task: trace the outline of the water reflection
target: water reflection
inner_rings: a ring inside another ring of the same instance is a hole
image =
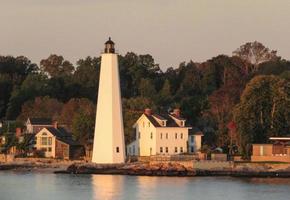
[[[123,195],[124,190],[123,187],[125,183],[124,182],[124,176],[103,175],[92,175],[92,183],[94,195],[93,195],[95,200],[105,200],[110,200],[121,199],[121,198]]]
[[[0,172],[0,200],[12,200],[17,199],[26,200],[68,200],[78,200],[82,199],[87,200],[111,200],[115,199],[120,200],[136,199],[147,200],[169,200],[173,199],[198,200],[225,200],[229,199],[240,200],[274,200],[282,200],[289,199],[290,179],[272,178],[248,178],[212,177],[167,177],[125,176],[97,175],[79,175],[31,173]]]

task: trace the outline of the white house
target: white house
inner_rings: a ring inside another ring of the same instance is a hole
[[[192,131],[192,127],[188,126],[185,119],[181,117],[179,109],[175,109],[172,113],[164,115],[153,114],[150,109],[145,109],[145,111],[136,122],[133,126],[136,131],[136,140],[131,143],[127,146],[127,155],[141,156],[162,155],[172,155],[188,153],[195,153],[199,151],[201,146],[201,137],[203,136],[201,132]]]

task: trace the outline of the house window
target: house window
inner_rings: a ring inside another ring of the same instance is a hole
[[[150,122],[148,122],[148,127],[150,127]]]
[[[184,126],[184,122],[182,120],[181,122],[181,126]]]
[[[51,152],[52,150],[52,148],[50,147],[48,147],[48,152]]]
[[[133,145],[133,153],[135,156],[135,145]]]
[[[42,135],[47,135],[47,133],[45,132],[43,132]]]
[[[163,147],[160,147],[160,153],[163,153]]]
[[[41,145],[47,145],[48,143],[48,138],[46,137],[41,137]]]
[[[151,131],[150,138],[153,139],[153,133]]]
[[[191,143],[194,143],[194,136],[191,136]]]
[[[181,139],[183,139],[183,133],[181,133]]]
[[[119,153],[119,147],[116,147],[116,152]]]
[[[192,145],[191,147],[191,151],[193,154],[194,150],[194,147]]]
[[[260,146],[260,156],[263,156],[264,154],[264,147],[262,146]]]
[[[48,145],[52,145],[52,137],[48,137]]]
[[[131,147],[129,147],[129,153],[131,156]]]
[[[160,133],[160,139],[162,139],[162,133]]]
[[[168,133],[166,133],[166,139],[168,139]]]
[[[180,153],[183,153],[183,147],[180,147]]]
[[[168,153],[168,147],[166,147],[165,150],[166,153]]]
[[[177,139],[177,133],[175,133],[175,139]]]
[[[138,137],[140,140],[141,136],[141,133],[139,131],[138,133]]]
[[[178,149],[179,148],[175,147],[175,153],[178,153]]]

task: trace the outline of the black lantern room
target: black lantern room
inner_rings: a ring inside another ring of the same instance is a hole
[[[105,44],[104,54],[105,53],[115,53],[115,48],[114,47],[115,43],[111,40],[111,37],[109,37],[109,39]]]

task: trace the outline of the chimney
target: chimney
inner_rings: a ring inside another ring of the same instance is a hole
[[[16,129],[16,133],[15,134],[16,138],[18,138],[22,135],[22,131],[20,127],[17,127]]]
[[[179,108],[177,108],[173,110],[173,114],[177,117],[180,117],[181,112]]]
[[[58,127],[58,122],[56,121],[53,122],[53,126],[56,130]]]
[[[146,108],[144,111],[144,115],[145,114],[150,116],[152,113],[151,109],[150,108]]]

